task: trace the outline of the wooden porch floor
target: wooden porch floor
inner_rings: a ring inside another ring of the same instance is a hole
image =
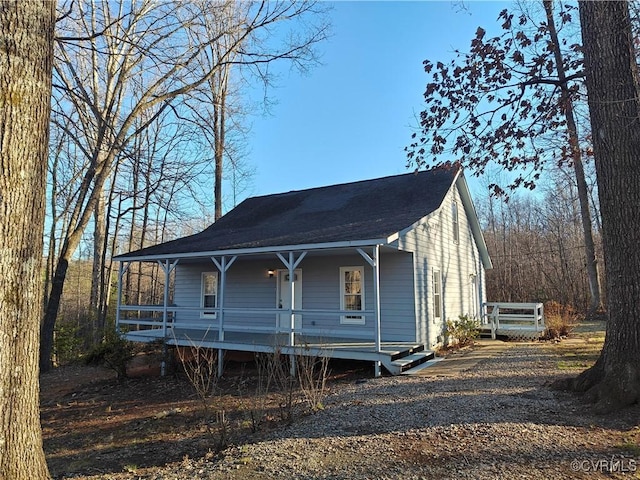
[[[210,330],[206,331],[194,329],[168,328],[166,340],[167,345],[184,346],[201,346],[207,348],[236,351],[271,353],[278,350],[283,354],[335,358],[379,362],[392,374],[399,374],[434,357],[433,352],[424,349],[424,346],[413,342],[382,342],[378,352],[374,342],[359,341],[343,338],[322,338],[299,335],[295,335],[295,346],[287,345],[289,337],[285,334],[252,333],[238,332],[225,332],[224,340],[219,340],[217,331]],[[124,334],[124,338],[131,341],[142,342],[163,341],[164,337],[160,329],[131,331]]]

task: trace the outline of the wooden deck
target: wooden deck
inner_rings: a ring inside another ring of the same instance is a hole
[[[435,354],[414,342],[382,342],[378,351],[374,342],[359,341],[343,338],[323,338],[299,335],[295,336],[295,345],[287,345],[288,334],[241,332],[225,332],[223,340],[218,339],[218,330],[207,330],[169,327],[165,338],[162,329],[135,330],[124,333],[123,337],[130,341],[141,342],[164,341],[167,345],[182,346],[200,346],[217,350],[271,353],[278,351],[285,355],[294,355],[370,361],[381,365],[392,375],[403,373],[433,358]]]
[[[499,336],[517,340],[531,340],[540,338],[543,334],[546,328],[544,321],[544,308],[542,303],[520,303],[488,302],[483,305],[483,318],[484,322],[481,326],[481,333],[483,330],[490,333],[493,339]]]

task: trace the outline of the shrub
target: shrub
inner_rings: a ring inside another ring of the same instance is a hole
[[[133,343],[124,339],[114,330],[108,330],[102,342],[94,347],[87,355],[85,362],[89,365],[102,365],[115,371],[119,380],[127,377],[127,366],[129,362],[136,354],[136,349]]]
[[[579,323],[580,316],[572,306],[561,304],[555,301],[550,301],[545,303],[544,308],[545,326],[544,339],[556,339],[568,336]]]
[[[80,335],[80,327],[76,325],[63,323],[61,321],[56,327],[54,337],[54,352],[57,365],[58,364],[67,364],[76,360],[81,356],[83,349],[83,341]]]
[[[324,399],[327,394],[327,388],[326,383],[329,373],[329,357],[324,357],[308,356],[298,355],[296,358],[297,373],[299,386],[312,414],[324,408]]]
[[[479,323],[476,319],[471,318],[467,315],[460,315],[458,320],[453,321],[451,320],[447,320],[446,325],[446,330],[445,334],[448,339],[455,339],[459,346],[473,345],[474,341],[479,335]]]

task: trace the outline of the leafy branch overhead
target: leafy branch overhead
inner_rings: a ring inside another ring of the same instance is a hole
[[[426,107],[419,115],[419,130],[412,135],[412,143],[406,149],[409,166],[420,168],[427,165],[438,166],[458,162],[480,175],[488,166],[495,165],[517,173],[509,188],[524,187],[533,189],[546,162],[551,161],[561,165],[571,162],[572,152],[566,137],[557,133],[566,130],[565,108],[567,103],[582,99],[582,54],[576,25],[572,23],[575,7],[555,3],[555,24],[551,24],[540,4],[528,3],[517,16],[505,9],[499,15],[501,34],[489,37],[485,29],[478,27],[467,54],[456,49],[454,59],[448,62],[424,60],[424,70],[430,77],[424,93]],[[493,184],[492,189],[497,194],[505,193],[501,186]],[[559,44],[554,44],[554,35]],[[562,61],[562,68],[556,63]]]

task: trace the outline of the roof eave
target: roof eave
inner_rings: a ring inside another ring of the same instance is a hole
[[[303,251],[320,250],[340,248],[354,248],[381,245],[388,245],[399,235],[395,233],[386,238],[333,242],[316,243],[276,246],[228,249],[197,252],[190,252],[147,255],[127,256],[126,254],[113,257],[114,261],[154,261],[170,259],[182,259],[205,258],[223,255],[245,255],[286,252],[293,251]]]
[[[489,270],[493,268],[492,262],[488,250],[482,231],[478,216],[474,205],[468,185],[464,176],[460,172],[454,182],[458,187],[463,203],[468,210],[473,214],[466,216],[470,218],[470,226],[475,238],[477,247],[485,270]]]

